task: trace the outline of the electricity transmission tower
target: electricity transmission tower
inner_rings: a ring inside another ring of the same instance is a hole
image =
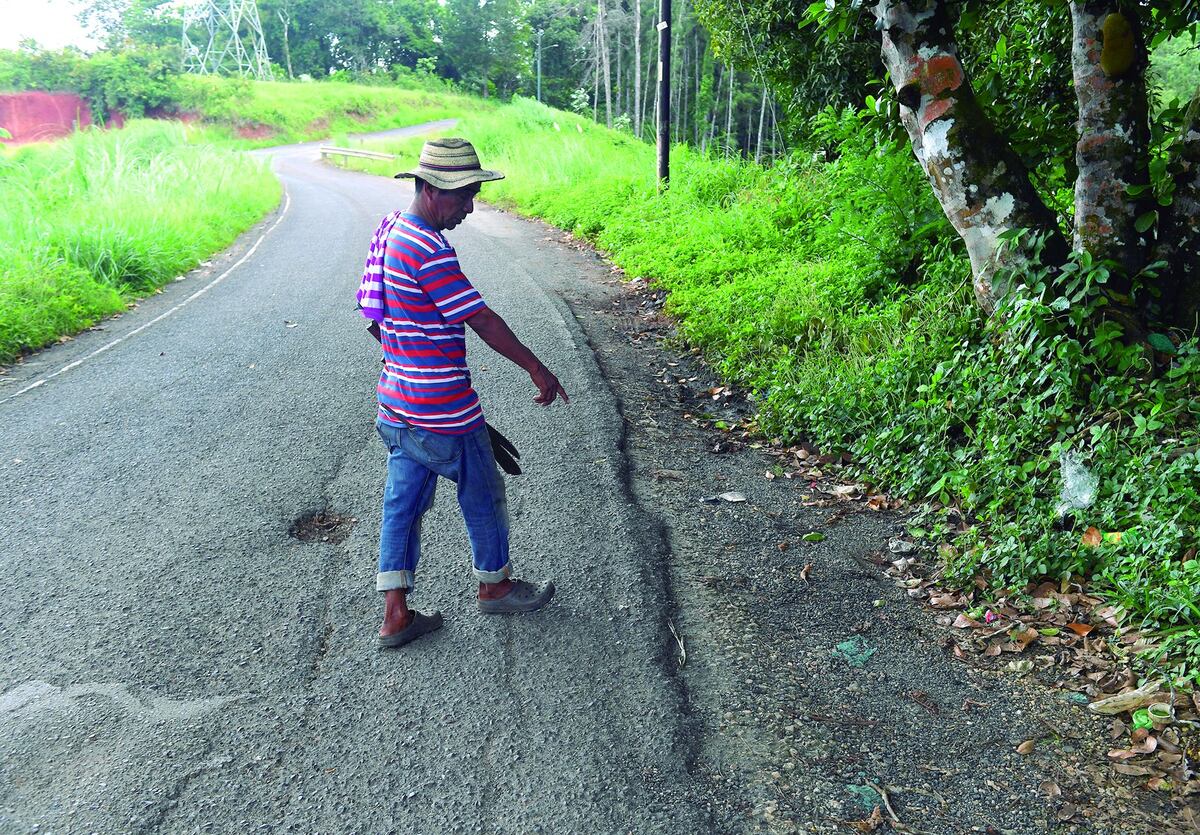
[[[265,80],[270,79],[270,65],[257,6],[255,0],[202,0],[184,8],[182,34],[182,46],[185,72],[200,74],[234,74]],[[207,37],[203,46],[192,36]]]

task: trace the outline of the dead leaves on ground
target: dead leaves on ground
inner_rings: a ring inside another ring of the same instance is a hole
[[[1110,728],[1111,747],[1107,768],[1122,780],[1133,779],[1143,790],[1168,793],[1177,799],[1200,795],[1200,777],[1194,768],[1200,760],[1200,733],[1192,730],[1200,720],[1200,693],[1187,694],[1167,689],[1162,682],[1149,682],[1139,687],[1130,664],[1135,656],[1151,648],[1150,637],[1123,625],[1121,610],[1088,593],[1077,578],[1031,586],[1014,593],[985,595],[986,581],[965,592],[941,587],[940,569],[927,567],[918,544],[896,540],[887,549],[893,559],[885,572],[910,595],[938,613],[938,622],[951,630],[941,643],[956,659],[973,665],[1022,673],[1037,671],[1072,702],[1089,706],[1092,715],[1119,715]],[[1154,702],[1170,705],[1173,718],[1148,727],[1144,714],[1135,723],[1135,714]],[[1015,748],[1024,757],[1035,753],[1037,739],[1027,739]],[[1105,542],[1106,536],[1097,531],[1091,538]]]

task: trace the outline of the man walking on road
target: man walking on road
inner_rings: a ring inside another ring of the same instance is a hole
[[[387,216],[375,234],[357,299],[382,347],[384,366],[378,384],[377,430],[389,450],[387,483],[384,494],[377,589],[385,593],[385,609],[379,645],[396,648],[441,627],[441,612],[424,613],[408,608],[407,597],[413,586],[419,555],[421,519],[433,502],[438,475],[455,482],[473,554],[474,575],[479,581],[478,606],[483,613],[526,613],[543,607],[555,593],[552,582],[537,585],[510,577],[507,506],[503,479],[498,470],[483,413],[467,367],[464,323],[470,326],[487,345],[528,372],[539,393],[533,400],[544,406],[569,398],[558,380],[514,334],[502,318],[492,311],[462,272],[455,251],[441,233],[465,221],[483,182],[504,178],[502,173],[482,169],[472,144],[462,139],[447,138],[425,142],[417,169],[395,175],[415,178],[416,195],[407,210]]]

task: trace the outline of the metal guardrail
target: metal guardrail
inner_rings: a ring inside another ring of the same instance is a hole
[[[395,155],[391,154],[360,149],[353,149],[341,148],[330,146],[320,146],[320,153],[323,158],[330,155],[340,155],[348,157],[353,157],[380,160],[395,160]]]

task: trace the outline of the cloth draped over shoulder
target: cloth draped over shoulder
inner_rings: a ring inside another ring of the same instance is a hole
[[[381,323],[384,318],[384,287],[383,283],[385,248],[392,228],[404,212],[398,209],[385,217],[372,236],[364,269],[357,295],[358,309],[365,318]]]

